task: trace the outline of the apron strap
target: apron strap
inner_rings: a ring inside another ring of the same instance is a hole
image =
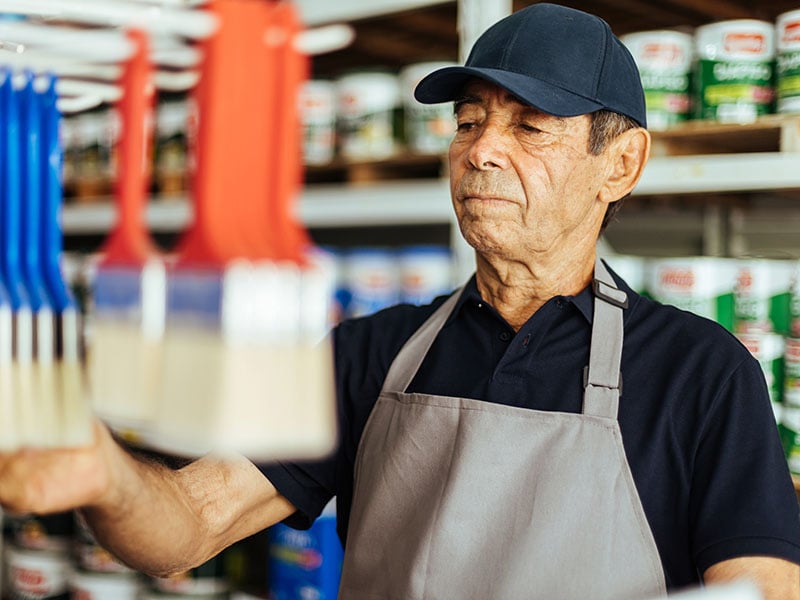
[[[464,288],[458,288],[451,295],[422,325],[405,344],[392,362],[383,385],[382,392],[404,392],[413,379],[439,332],[455,307]]]
[[[613,279],[601,260],[596,258],[593,288],[595,298],[589,364],[584,371],[584,391],[583,414],[616,419],[621,388],[620,366],[623,340],[623,309],[628,307],[627,296],[624,291],[618,289]]]

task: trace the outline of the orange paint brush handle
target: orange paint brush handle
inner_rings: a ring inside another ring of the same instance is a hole
[[[302,28],[296,9],[291,3],[281,2],[274,6],[274,20],[286,33],[285,39],[279,50],[276,62],[279,74],[278,102],[274,119],[278,127],[277,138],[281,152],[278,156],[277,169],[273,182],[274,191],[271,198],[269,222],[279,242],[278,255],[280,259],[302,263],[304,251],[310,244],[308,233],[298,220],[295,211],[296,202],[300,194],[303,180],[303,174],[299,96],[302,85],[308,79],[310,68],[309,58],[297,50],[294,40]]]
[[[117,220],[104,246],[105,263],[117,265],[142,265],[156,250],[148,234],[145,221],[145,212],[148,195],[150,171],[150,152],[152,137],[154,90],[147,35],[143,31],[133,30],[127,34],[135,49],[133,54],[125,64],[121,81],[122,95],[118,105],[120,131],[117,143],[117,175],[115,185],[115,198],[117,210]]]

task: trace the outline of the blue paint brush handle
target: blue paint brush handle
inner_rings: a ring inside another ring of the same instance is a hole
[[[2,214],[0,220],[0,260],[12,309],[16,311],[29,305],[28,295],[24,283],[21,262],[21,182],[19,94],[14,90],[11,72],[3,69],[0,73],[0,102],[4,116],[4,126],[0,142],[3,146],[4,158],[0,167],[2,174],[0,178],[3,193]]]
[[[20,106],[20,134],[22,177],[21,195],[22,205],[21,219],[22,223],[21,252],[22,271],[28,292],[32,310],[37,311],[50,307],[50,300],[45,287],[41,266],[40,243],[40,234],[42,209],[41,162],[42,164],[40,98],[34,87],[33,73],[26,73],[24,86],[18,93],[21,99]]]
[[[60,136],[61,115],[57,107],[56,77],[51,76],[47,87],[40,97],[40,107],[42,126],[42,157],[40,174],[42,191],[41,246],[41,270],[55,311],[60,314],[67,309],[75,307],[75,301],[63,277],[60,260],[63,249],[63,233],[61,223],[61,214],[63,202],[63,181],[62,177],[63,153]]]

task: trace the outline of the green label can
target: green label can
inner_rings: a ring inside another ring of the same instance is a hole
[[[690,79],[693,51],[693,39],[691,35],[681,32],[665,30],[632,33],[622,37],[621,40],[631,52],[639,70],[645,94],[648,129],[662,130],[687,119],[690,112]]]
[[[786,406],[782,412],[779,424],[779,430],[781,439],[790,470],[793,474],[800,475],[800,407]]]
[[[800,407],[800,338],[786,338],[785,342],[784,361],[784,386],[783,401],[785,405]]]
[[[790,321],[789,329],[791,336],[800,337],[800,263],[796,263],[792,278],[792,283],[790,297],[789,317]]]
[[[790,302],[792,282],[796,266],[795,261],[781,260],[756,259],[739,261],[734,298],[734,329],[738,332],[776,332],[788,335],[790,327]]]
[[[793,10],[779,16],[776,23],[777,48],[776,77],[777,112],[784,113],[800,112],[800,10]]]
[[[758,361],[764,374],[769,392],[770,399],[776,412],[776,418],[780,418],[779,411],[782,400],[784,381],[784,355],[785,341],[782,335],[772,333],[737,333],[736,336],[740,341]]]
[[[696,90],[695,117],[726,122],[751,122],[761,115],[772,112],[772,103],[774,98],[773,77],[773,64],[775,57],[775,34],[773,24],[763,21],[744,19],[714,23],[697,28],[695,36],[697,59],[695,76]]]
[[[733,323],[733,297],[736,273],[736,261],[730,259],[705,257],[654,259],[650,261],[647,271],[647,293],[659,302],[672,305],[716,321],[727,329],[732,331]]]

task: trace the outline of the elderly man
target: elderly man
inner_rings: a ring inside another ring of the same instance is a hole
[[[93,447],[73,451],[25,452],[3,457],[0,463],[0,503],[14,510],[53,511],[80,506],[101,542],[132,566],[161,575],[200,564],[228,545],[281,520],[307,526],[332,496],[338,497],[340,535],[346,543],[341,598],[648,598],[700,582],[723,582],[749,576],[769,598],[800,598],[800,518],[760,369],[748,352],[731,336],[711,322],[640,297],[596,259],[596,238],[640,177],[649,153],[643,93],[633,59],[603,21],[584,12],[538,3],[498,22],[478,40],[465,66],[434,71],[415,92],[422,102],[454,101],[457,128],[449,153],[452,200],[462,233],[476,251],[477,273],[461,290],[426,307],[401,306],[338,326],[335,333],[341,447],[327,461],[257,467],[246,460],[203,458],[174,471],[123,452],[100,424]]]

